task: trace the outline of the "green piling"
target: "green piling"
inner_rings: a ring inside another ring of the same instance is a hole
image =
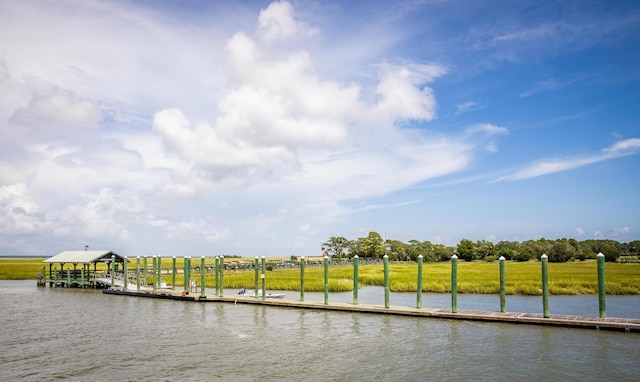
[[[115,277],[115,255],[112,255],[111,260],[111,289],[114,289]]]
[[[499,259],[499,266],[500,288],[500,310],[502,313],[506,312],[506,304],[505,281],[505,259],[502,255]]]
[[[152,256],[152,274],[153,288],[153,292],[155,293],[157,289],[158,284],[157,281],[157,258],[154,254],[154,256]]]
[[[220,288],[219,292],[220,297],[223,297],[224,295],[224,257],[222,254],[220,257]]]
[[[328,275],[329,261],[328,256],[324,256],[323,260],[324,262],[324,305],[328,304],[328,291],[329,293]]]
[[[458,257],[454,254],[451,258],[451,265],[452,269],[451,272],[451,307],[452,313],[457,313],[457,273]]]
[[[175,290],[176,278],[176,258],[174,255],[172,258],[172,290]]]
[[[158,277],[157,275],[158,288],[160,288],[162,281],[162,257],[159,255],[158,254],[157,261],[157,269]]]
[[[423,271],[423,256],[419,254],[418,259],[418,266],[417,287],[417,295],[416,308],[420,309],[421,307],[422,309],[422,293]]]
[[[254,260],[254,297],[258,299],[258,291],[260,287],[259,280],[260,271],[259,260],[258,256],[256,256]]]
[[[549,300],[548,277],[548,257],[545,253],[541,256],[542,272],[542,281],[543,303],[543,314],[544,318],[550,318],[549,307]]]
[[[83,267],[81,271],[81,278],[82,288],[85,288],[85,269],[83,264]],[[126,283],[125,285],[125,291],[126,289]],[[126,257],[125,258],[126,260]]]
[[[388,255],[385,254],[383,257],[384,277],[384,296],[385,308],[389,308],[390,306],[389,295],[390,290],[389,287],[389,264]]]
[[[264,254],[262,257],[262,272],[261,276],[262,290],[262,300],[265,300],[266,296],[266,260]]]
[[[188,275],[188,257],[186,256],[184,256],[183,265],[183,277],[184,291],[185,293],[188,292],[188,282],[189,284]]]
[[[300,301],[304,301],[304,284],[305,264],[305,260],[304,256],[301,256],[300,259]]]
[[[599,318],[606,318],[606,301],[605,272],[605,257],[603,253],[598,253],[597,257],[597,267],[598,283],[599,305]]]
[[[67,287],[70,287],[70,279],[71,281],[70,274],[70,269],[68,269],[66,270],[67,278]],[[112,273],[112,281],[111,285],[113,289],[113,271]]]
[[[356,254],[353,259],[354,263],[354,269],[353,290],[353,304],[356,305],[358,304],[358,292],[359,282],[358,278],[359,268],[359,258]]]
[[[140,256],[137,256],[136,259],[136,289],[139,294],[140,291]]]
[[[215,261],[215,293],[218,297],[219,295],[220,286],[219,281],[219,256],[216,256]]]
[[[123,270],[123,290],[126,292],[128,288],[128,257],[126,256],[124,257]],[[83,270],[83,286],[84,284],[84,268]]]
[[[148,269],[147,260],[147,256],[145,255],[143,259],[143,275],[145,282],[147,281]]]
[[[202,256],[201,259],[200,272],[201,270],[201,292],[200,296],[201,298],[205,298],[206,297],[205,292],[205,256]]]

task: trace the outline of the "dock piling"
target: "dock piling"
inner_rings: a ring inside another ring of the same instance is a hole
[[[451,274],[451,307],[452,313],[457,313],[457,273],[458,257],[454,254],[451,258],[451,265],[452,269]]]
[[[389,296],[390,292],[389,285],[389,264],[388,255],[385,254],[383,257],[383,261],[384,285],[384,299],[385,307],[387,310],[390,306],[390,301]]]
[[[353,291],[353,304],[356,305],[358,304],[358,291],[359,283],[358,279],[359,265],[359,259],[358,255],[355,255],[353,261],[354,259],[354,270]]]
[[[598,283],[599,305],[599,318],[606,318],[606,301],[605,272],[605,257],[603,253],[598,253],[597,257],[597,265]]]
[[[324,270],[324,304],[327,305],[329,300],[328,297],[328,293],[329,287],[328,282],[329,284],[328,278],[329,280],[328,275],[329,261],[328,256],[325,255],[323,258]]]
[[[262,292],[262,300],[266,300],[266,260],[264,254],[261,259],[262,263],[262,272],[261,276]]]
[[[542,275],[543,309],[543,314],[544,318],[550,318],[549,305],[549,300],[548,277],[548,257],[545,253],[541,257]]]
[[[304,301],[304,282],[305,264],[305,260],[304,256],[301,256],[300,259],[300,301]]]
[[[423,256],[419,254],[418,259],[418,266],[417,285],[416,306],[416,308],[421,308],[422,306],[422,292],[423,270]]]
[[[505,259],[502,255],[499,259],[499,264],[500,286],[500,310],[502,313],[506,312],[506,305],[505,282]]]

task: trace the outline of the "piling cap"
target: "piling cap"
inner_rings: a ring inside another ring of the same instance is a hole
[[[541,259],[546,259],[549,257],[545,254],[544,253],[541,257]]]
[[[452,259],[458,259],[458,256],[454,254],[451,258]]]
[[[605,255],[604,254],[600,252],[601,253],[598,253],[596,257],[605,257]]]
[[[505,257],[503,256],[499,256],[501,257],[497,260],[504,261],[505,259]]]

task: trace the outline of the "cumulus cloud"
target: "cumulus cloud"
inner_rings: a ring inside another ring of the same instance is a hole
[[[10,118],[10,122],[20,125],[36,128],[49,128],[47,129],[73,127],[93,128],[97,127],[101,117],[101,112],[94,102],[87,99],[82,99],[71,92],[56,91],[48,96],[34,95],[27,107],[16,110]]]
[[[446,65],[405,60],[357,62],[357,66],[367,67],[367,77],[354,72],[330,78],[317,69],[317,51],[298,49],[295,41],[319,35],[320,30],[300,20],[291,4],[281,0],[260,11],[255,32],[219,30],[214,33],[202,24],[196,39],[189,25],[132,5],[105,3],[65,3],[47,15],[31,4],[11,4],[4,28],[20,36],[21,46],[0,35],[8,57],[0,63],[0,130],[12,134],[11,143],[5,138],[0,163],[0,232],[11,235],[39,232],[72,240],[80,237],[131,243],[138,230],[150,230],[150,237],[163,236],[170,242],[199,241],[223,243],[251,231],[272,239],[275,224],[290,218],[292,230],[308,236],[321,231],[331,219],[350,212],[343,202],[385,195],[429,179],[467,169],[484,139],[506,133],[506,129],[488,124],[475,126],[459,136],[427,133],[428,123],[437,117],[436,95],[429,84],[448,73]],[[34,27],[30,33],[17,22],[27,16],[48,28]],[[80,17],[68,17],[69,6],[77,6]],[[407,127],[406,121],[420,123],[421,129]],[[418,201],[391,203],[396,208]],[[33,51],[40,51],[42,60],[34,60]]]
[[[292,5],[286,1],[280,1],[269,4],[265,9],[261,10],[258,20],[258,30],[261,37],[268,41],[285,40],[297,38],[303,36],[312,36],[319,33],[318,28],[313,28],[302,22],[296,20],[294,16],[294,11]]]

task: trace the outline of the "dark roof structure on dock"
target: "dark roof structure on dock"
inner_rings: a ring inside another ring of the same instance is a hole
[[[84,264],[89,264],[102,261],[110,261],[112,256],[116,256],[116,262],[123,262],[125,258],[112,251],[100,250],[84,250],[82,251],[64,251],[54,256],[43,261],[45,263],[61,263]]]

